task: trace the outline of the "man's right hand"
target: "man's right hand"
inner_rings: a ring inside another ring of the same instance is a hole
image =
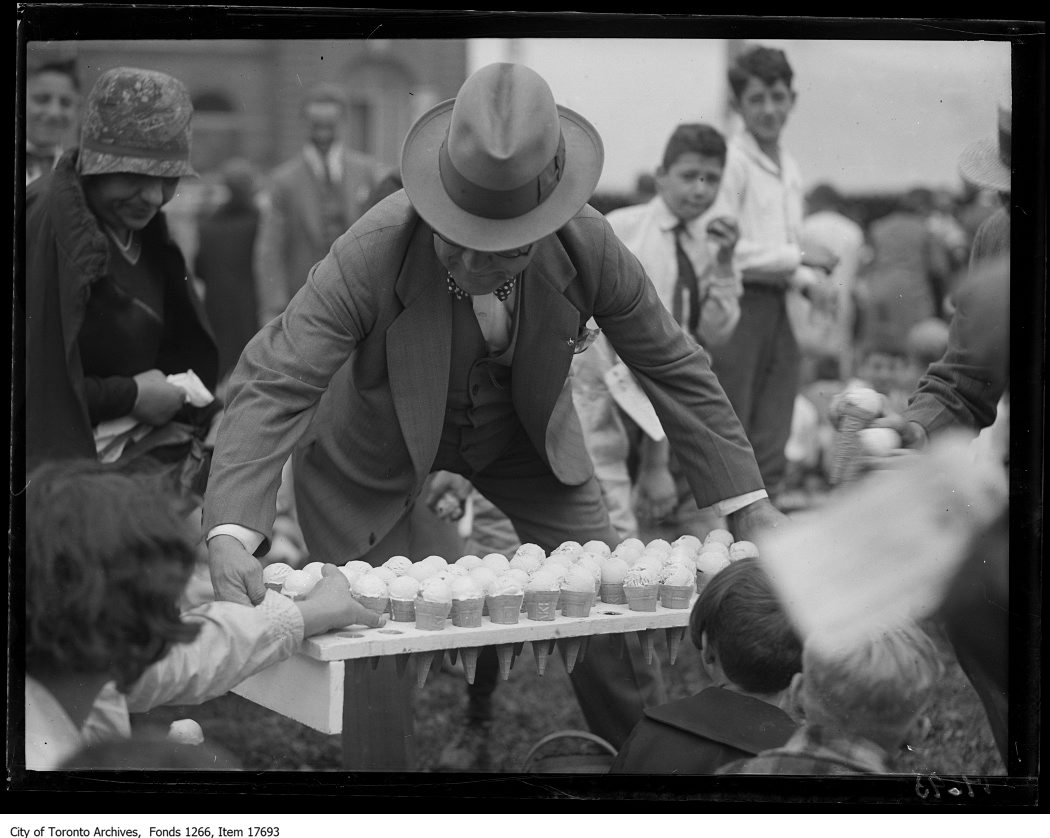
[[[168,382],[165,375],[157,368],[133,376],[137,387],[137,394],[131,414],[134,418],[149,425],[160,426],[172,419],[186,401],[186,391]]]
[[[216,535],[208,541],[209,561],[210,573],[216,599],[250,605],[258,605],[263,599],[266,592],[260,563],[251,555],[237,538],[227,535]]]

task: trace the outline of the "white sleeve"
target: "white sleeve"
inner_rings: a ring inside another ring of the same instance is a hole
[[[263,535],[249,528],[236,524],[221,524],[212,528],[207,534],[206,542],[218,535],[229,535],[239,540],[248,552],[253,555],[265,539]]]

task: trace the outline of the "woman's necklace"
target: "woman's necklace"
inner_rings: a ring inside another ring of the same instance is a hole
[[[122,242],[119,236],[106,224],[106,229],[112,239],[117,246],[120,253],[130,264],[135,265],[140,257],[141,251],[141,243],[133,230],[127,230],[126,242]]]

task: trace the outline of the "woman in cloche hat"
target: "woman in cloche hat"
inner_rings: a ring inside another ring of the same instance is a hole
[[[102,73],[86,102],[79,147],[67,150],[51,172],[26,188],[25,287],[20,297],[26,312],[26,381],[27,471],[43,461],[73,457],[96,457],[95,428],[103,422],[129,416],[145,425],[162,426],[174,418],[193,420],[184,391],[166,381],[166,375],[193,370],[210,391],[216,384],[217,352],[180,251],[169,235],[161,207],[174,196],[180,177],[195,174],[190,161],[192,103],[182,82],[158,71],[121,67]]]

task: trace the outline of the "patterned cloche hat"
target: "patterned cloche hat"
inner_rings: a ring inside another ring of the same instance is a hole
[[[102,74],[89,94],[83,119],[78,166],[81,175],[120,173],[142,174],[163,177],[179,177],[197,174],[189,162],[193,106],[187,89],[181,81],[162,72],[119,66]]]

